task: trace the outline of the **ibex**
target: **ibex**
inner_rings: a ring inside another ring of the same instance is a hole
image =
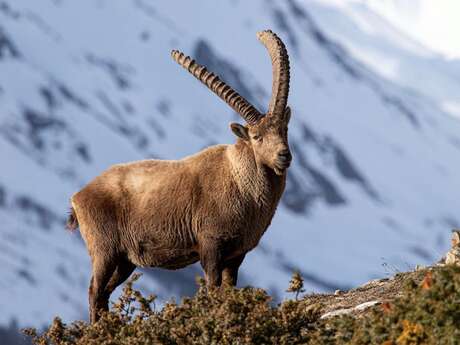
[[[95,322],[99,317],[99,310],[108,310],[108,299],[113,290],[128,278],[136,266],[178,269],[199,261],[205,273],[207,287],[219,287],[223,281],[227,284],[236,285],[239,268],[246,254],[256,246],[269,225],[285,187],[286,173],[291,161],[287,135],[290,110],[287,106],[290,73],[288,55],[284,44],[276,34],[268,30],[257,34],[258,38],[267,49],[271,58],[273,71],[272,94],[268,112],[264,115],[218,77],[179,51],[172,51],[172,58],[180,65],[186,69],[229,105],[248,123],[244,126],[236,123],[229,125],[237,138],[236,144],[212,146],[196,154],[177,161],[157,160],[151,159],[124,164],[114,165],[97,177],[71,198],[71,213],[68,220],[68,227],[73,230],[79,227],[92,261],[92,274],[89,290],[90,321]]]

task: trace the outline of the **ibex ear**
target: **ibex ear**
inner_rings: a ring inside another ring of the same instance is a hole
[[[230,126],[231,129],[234,134],[238,137],[244,140],[249,140],[249,137],[247,128],[237,123],[231,123]]]
[[[289,106],[287,106],[284,113],[284,116],[286,123],[289,123],[291,116],[291,110]]]

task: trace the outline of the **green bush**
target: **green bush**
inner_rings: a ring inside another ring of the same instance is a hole
[[[143,297],[141,293],[133,288],[133,282],[140,276],[135,276],[125,285],[123,294],[110,312],[103,314],[99,322],[92,325],[79,321],[65,326],[58,317],[42,335],[30,328],[25,332],[32,336],[35,344],[86,344],[229,344],[383,344],[387,345],[432,344],[460,344],[460,268],[452,266],[432,269],[426,273],[422,282],[415,282],[409,274],[401,297],[371,308],[366,312],[357,316],[340,316],[327,319],[320,319],[325,307],[310,296],[294,300],[288,300],[275,307],[270,304],[270,297],[263,289],[251,288],[236,289],[228,287],[207,292],[202,280],[198,291],[193,298],[185,298],[178,304],[171,302],[158,311],[154,308],[155,296]],[[304,288],[300,275],[295,275],[288,290],[297,295]]]

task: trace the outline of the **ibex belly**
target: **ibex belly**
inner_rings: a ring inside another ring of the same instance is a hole
[[[195,240],[192,235],[189,229],[178,228],[170,228],[172,229],[157,231],[159,230],[144,233],[138,240],[135,247],[131,249],[129,257],[132,262],[138,266],[145,267],[157,267],[169,269],[180,269],[198,261],[199,257]]]
[[[130,255],[130,260],[139,267],[158,267],[168,269],[177,269],[185,267],[198,261],[199,257],[198,252],[193,248],[168,248],[162,247],[150,242],[139,243],[139,249]]]

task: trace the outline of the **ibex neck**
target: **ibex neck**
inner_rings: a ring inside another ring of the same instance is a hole
[[[242,195],[250,197],[253,200],[260,206],[266,208],[268,212],[277,205],[285,186],[285,176],[278,176],[270,169],[257,161],[253,149],[242,140],[238,140],[236,144],[229,146],[228,153],[233,177]]]

